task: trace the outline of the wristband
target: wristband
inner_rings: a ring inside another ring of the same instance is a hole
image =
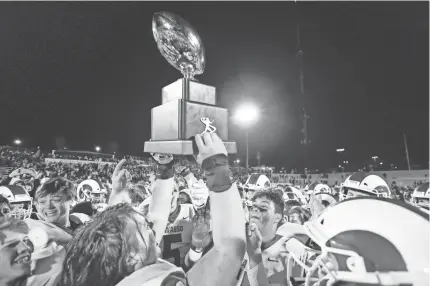
[[[229,176],[229,170],[228,157],[224,154],[217,154],[205,159],[202,164],[202,168],[207,171],[207,186],[209,190],[218,193],[226,191],[231,187],[232,183]]]
[[[158,164],[159,172],[160,170],[159,176],[158,174],[159,179],[165,180],[173,177],[174,175],[173,165],[173,161],[169,163],[164,165],[160,164]]]

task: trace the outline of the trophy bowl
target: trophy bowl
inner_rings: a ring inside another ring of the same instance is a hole
[[[152,29],[155,41],[160,52],[169,63],[183,74],[184,78],[194,79],[194,75],[198,75],[204,73],[205,63],[205,52],[203,44],[195,29],[185,20],[179,16],[169,12],[158,12],[153,15],[152,25]]]

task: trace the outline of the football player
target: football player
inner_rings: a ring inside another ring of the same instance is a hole
[[[284,200],[283,202],[282,193],[275,190],[267,190],[257,192],[252,199],[252,206],[250,209],[249,225],[247,227],[247,251],[245,257],[241,285],[266,285],[271,284],[282,285],[286,285],[286,257],[281,255],[284,251],[287,238],[277,234],[277,230],[283,218]]]
[[[37,211],[37,218],[53,224],[71,234],[82,224],[90,219],[87,215],[78,213],[70,214],[72,203],[76,196],[76,191],[73,183],[60,177],[50,179],[46,182],[36,191],[35,198],[35,203]]]
[[[157,258],[157,245],[162,239],[171,207],[173,180],[174,173],[171,165],[162,158],[159,163],[163,170],[155,184],[147,219],[128,205],[121,204],[108,208],[79,230],[69,245],[65,263],[68,271],[63,271],[62,280],[63,285],[121,286],[162,285],[234,285],[237,281],[237,276],[245,250],[245,237],[243,213],[239,194],[236,186],[232,184],[228,176],[228,161],[227,152],[221,139],[215,134],[204,133],[204,135],[196,135],[195,139],[198,149],[197,161],[207,173],[210,196],[214,247],[191,268],[185,275],[181,268],[176,267],[168,262]],[[112,198],[125,187],[123,173],[117,165],[113,178]]]

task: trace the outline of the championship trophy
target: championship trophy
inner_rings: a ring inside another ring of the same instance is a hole
[[[216,91],[215,87],[200,83],[193,77],[203,73],[205,66],[205,53],[203,45],[199,36],[193,27],[186,21],[177,15],[167,12],[159,12],[154,14],[152,24],[153,35],[160,52],[168,62],[182,73],[184,77],[162,88],[162,105],[152,108],[151,113],[151,140],[145,142],[144,152],[180,155],[192,155],[197,152],[193,139],[195,134],[212,133],[216,131],[217,135],[223,140],[228,153],[233,154],[237,152],[236,142],[228,140],[228,113],[227,109],[216,106]]]

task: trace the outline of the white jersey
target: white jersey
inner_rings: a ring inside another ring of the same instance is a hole
[[[162,257],[167,261],[172,263],[177,266],[183,265],[184,259],[190,248],[193,228],[192,220],[195,214],[195,211],[192,204],[183,204],[178,206],[180,209],[178,214],[174,222],[168,222],[162,241],[161,239],[160,247],[162,251]]]
[[[253,286],[258,286],[261,281],[265,281],[267,279],[269,285],[289,285],[286,281],[291,279],[287,275],[287,266],[289,255],[286,248],[287,239],[293,232],[295,238],[303,242],[307,241],[307,236],[303,235],[302,226],[289,223],[286,223],[277,230],[278,240],[272,245],[262,251],[262,263],[264,267],[264,279],[261,279],[261,273],[258,273],[258,266],[262,265],[255,266],[253,269],[249,269],[249,259],[247,253],[245,253],[245,259],[247,263],[244,269],[243,278],[240,280],[239,285],[246,286],[248,285]],[[299,281],[303,279],[304,275],[304,271],[300,266],[293,262],[291,266],[291,277],[292,277]],[[288,235],[284,236],[282,231],[287,231]]]

